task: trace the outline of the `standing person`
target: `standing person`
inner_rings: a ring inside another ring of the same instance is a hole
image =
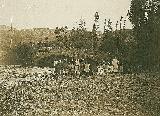
[[[75,72],[74,66],[75,68],[74,63],[74,59],[72,58],[69,64],[69,73],[72,75],[74,75],[74,70]]]
[[[83,75],[84,74],[84,70],[85,66],[84,63],[84,59],[81,59],[80,62],[80,75]]]
[[[117,58],[115,58],[117,57],[113,58],[112,62],[113,68],[113,72],[118,72],[119,66],[119,62]]]
[[[89,75],[90,71],[90,64],[86,63],[85,62],[85,66],[84,70],[87,76]]]
[[[101,65],[97,67],[98,69],[97,75],[103,75],[104,71],[102,65]]]
[[[81,60],[77,59],[75,61],[75,74],[80,74],[80,61]]]

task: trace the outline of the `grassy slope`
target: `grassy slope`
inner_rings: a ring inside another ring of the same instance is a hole
[[[38,69],[33,70],[37,72],[43,72],[42,77],[34,76],[26,76],[30,71],[30,75],[33,69],[11,69],[5,70],[7,69],[1,69],[0,77],[0,116],[13,116],[17,113],[21,116],[25,115],[30,116],[67,116],[77,115],[78,116],[118,116],[159,116],[160,110],[160,76],[155,74],[151,75],[147,74],[131,75],[118,75],[111,74],[104,76],[80,77],[75,77],[69,76],[65,77],[59,76],[45,75],[45,71]],[[9,71],[13,71],[9,73]],[[18,77],[16,76],[21,75]]]

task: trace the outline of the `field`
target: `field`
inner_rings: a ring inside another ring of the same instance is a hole
[[[40,68],[34,67],[30,68],[26,68],[10,66],[1,66],[0,69],[0,116],[160,116],[160,74],[112,74],[108,74],[104,76],[99,76],[95,75],[86,77],[88,76],[56,75],[52,75],[52,69],[48,68]]]

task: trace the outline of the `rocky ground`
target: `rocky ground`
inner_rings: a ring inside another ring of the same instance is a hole
[[[52,74],[52,69],[47,68],[43,69],[39,68],[32,68],[10,67],[2,67],[1,65],[0,70],[0,116],[160,116],[160,74],[112,74],[108,74],[105,76],[96,76],[98,75],[88,77],[84,76],[75,76],[67,75],[69,76],[56,75],[56,76]]]

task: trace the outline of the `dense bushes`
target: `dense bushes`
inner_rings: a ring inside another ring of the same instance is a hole
[[[32,47],[32,43],[23,43],[21,44],[21,43],[19,44],[13,48],[10,52],[11,55],[12,53],[11,59],[12,60],[10,60],[12,64],[17,64],[25,66],[31,66],[33,64],[34,56],[36,52],[33,46]]]

